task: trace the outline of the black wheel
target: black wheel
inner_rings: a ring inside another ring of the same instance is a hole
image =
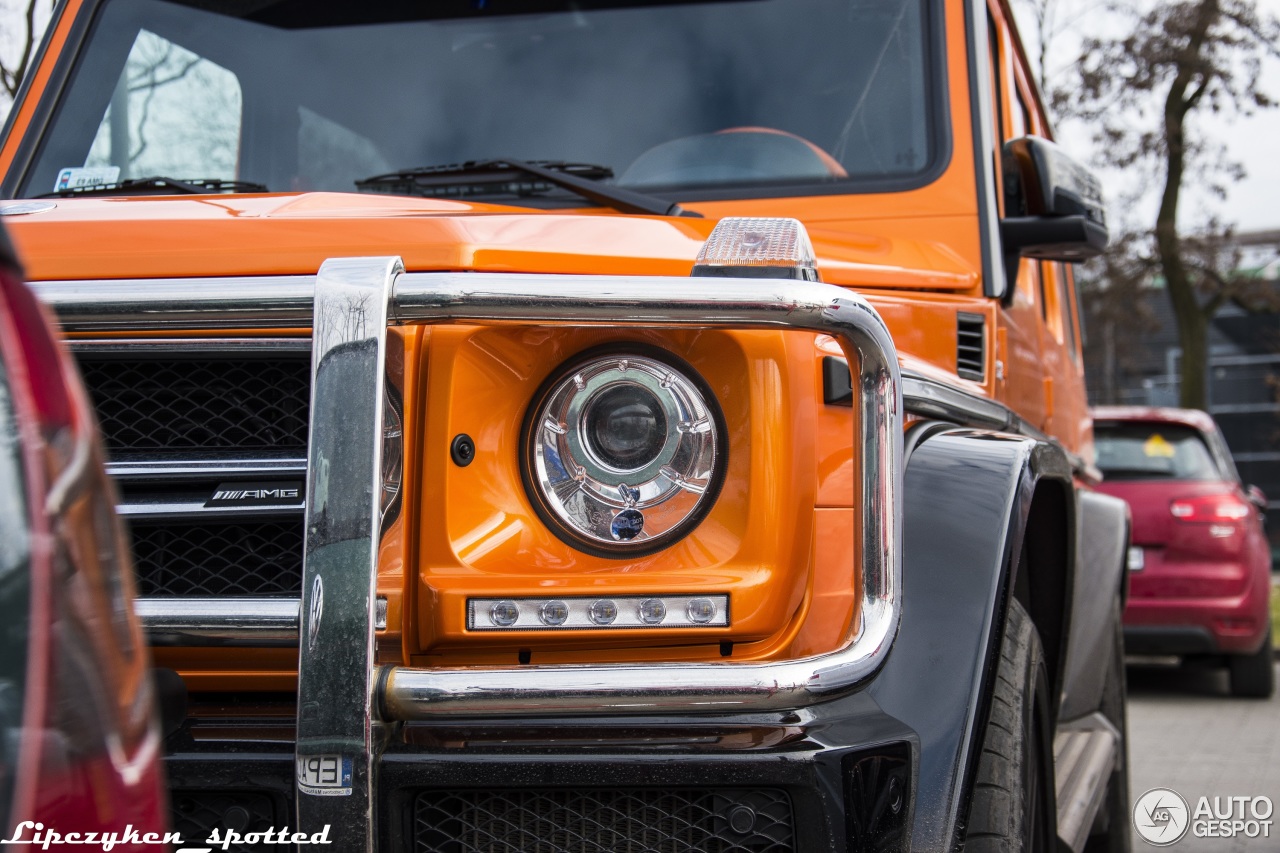
[[[1113,651],[1105,684],[1100,711],[1119,733],[1120,739],[1117,749],[1117,765],[1110,778],[1104,799],[1083,853],[1127,853],[1131,850],[1129,782],[1127,744],[1127,693],[1121,608],[1118,600],[1113,614],[1114,628]]]
[[[1054,799],[1048,681],[1040,638],[1029,616],[1017,601],[1010,601],[989,715],[982,743],[964,848],[967,853],[1050,853],[1056,849],[1056,813]]]
[[[1234,655],[1229,658],[1230,691],[1236,697],[1269,698],[1274,694],[1274,654],[1271,639],[1271,627],[1268,623],[1265,640],[1262,646],[1256,653],[1247,655]]]

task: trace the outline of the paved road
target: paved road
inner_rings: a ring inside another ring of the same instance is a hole
[[[1199,798],[1264,795],[1270,797],[1278,812],[1272,817],[1271,838],[1195,838],[1191,832],[1169,849],[1173,853],[1272,853],[1280,852],[1280,694],[1268,701],[1235,699],[1228,694],[1225,670],[1151,667],[1129,667],[1129,694],[1130,778],[1133,801],[1154,787],[1171,788],[1185,797],[1194,813]],[[1135,832],[1133,846],[1135,853],[1160,849],[1143,842]]]

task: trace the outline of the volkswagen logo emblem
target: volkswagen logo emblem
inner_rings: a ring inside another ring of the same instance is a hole
[[[308,649],[315,651],[321,621],[323,613],[323,585],[321,576],[317,574],[312,585],[308,614]]]

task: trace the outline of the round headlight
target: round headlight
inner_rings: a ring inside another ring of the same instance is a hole
[[[666,418],[662,403],[650,390],[640,385],[620,383],[599,392],[585,406],[585,446],[602,464],[618,471],[638,470],[657,457],[664,447],[668,438]]]
[[[626,349],[591,350],[565,365],[544,384],[526,415],[522,471],[535,508],[559,537],[586,552],[616,557],[643,555],[669,546],[694,527],[714,503],[722,483],[727,460],[727,439],[722,415],[712,393],[691,366],[671,354],[634,344]]]

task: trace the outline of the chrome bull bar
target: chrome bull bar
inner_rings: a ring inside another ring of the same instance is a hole
[[[446,716],[584,715],[743,712],[795,709],[854,689],[876,671],[890,648],[899,620],[902,496],[903,384],[893,343],[881,318],[863,298],[840,287],[788,280],[404,272],[398,257],[327,260],[316,279],[299,276],[235,280],[131,281],[97,289],[74,282],[48,282],[38,290],[58,308],[65,326],[81,330],[156,328],[184,329],[313,328],[312,405],[307,471],[306,538],[300,622],[297,744],[299,825],[308,832],[330,825],[335,850],[373,850],[377,752],[385,724]],[[861,590],[859,622],[841,649],[790,661],[442,668],[376,667],[374,660],[383,378],[388,324],[530,324],[795,330],[829,334],[839,342],[857,375],[854,447],[862,450],[862,476],[855,499],[861,523],[855,550]],[[209,614],[154,613],[150,617],[188,642],[213,620]],[[290,633],[289,614],[273,612],[253,628],[281,642]],[[219,631],[245,629],[221,623]]]
[[[404,273],[399,258],[330,259],[320,270],[314,294],[311,428],[307,477],[306,538],[301,616],[297,744],[299,825],[305,830],[330,825],[341,848],[373,850],[376,767],[374,762],[384,723],[454,716],[649,714],[781,710],[801,707],[853,688],[875,672],[890,648],[899,620],[902,497],[902,385],[894,346],[882,319],[862,297],[837,287],[796,281],[446,273]],[[855,502],[860,511],[861,600],[859,623],[843,647],[830,653],[790,661],[442,668],[377,667],[374,663],[375,585],[377,570],[384,360],[388,324],[532,324],[799,330],[830,334],[840,343],[851,366],[858,365],[854,447],[863,449],[861,488]]]
[[[901,445],[904,386],[921,413],[987,405],[993,422],[1011,415],[995,402],[966,395],[959,402],[935,397],[949,390],[917,377],[903,384],[891,338],[875,310],[857,294],[835,286],[784,280],[400,272],[383,268],[394,259],[339,259],[325,263],[320,276],[278,276],[94,282],[58,281],[33,283],[41,298],[55,308],[67,331],[292,329],[323,328],[326,314],[346,329],[358,314],[375,343],[385,340],[385,324],[368,325],[370,304],[385,305],[386,323],[554,323],[573,325],[795,329],[830,333],[859,370],[859,430],[853,446],[865,449],[859,506],[879,509],[862,513],[862,621],[859,634],[837,652],[801,660],[768,664],[737,663],[444,669],[387,671],[378,709],[389,719],[411,719],[427,714],[515,714],[585,712],[641,713],[656,710],[756,709],[798,707],[861,680],[878,666],[896,630],[899,581]],[[299,633],[296,601],[273,601],[264,609],[232,599],[215,601],[144,601],[144,620],[165,642],[184,645],[292,644]],[[381,409],[355,424],[364,431],[381,422]],[[539,686],[549,668],[556,672],[556,689],[548,691]],[[636,679],[659,674],[655,684],[642,684]],[[366,482],[378,476],[379,466],[373,465]],[[320,354],[313,350],[313,378]],[[962,422],[976,416],[964,408]]]
[[[547,324],[802,330],[829,334],[841,343],[851,366],[859,366],[855,447],[863,448],[861,493],[855,497],[861,520],[862,591],[859,628],[844,647],[831,653],[791,661],[588,665],[547,665],[426,669],[392,667],[382,675],[378,709],[387,720],[416,720],[448,715],[489,716],[780,710],[801,707],[859,683],[874,671],[887,651],[897,628],[901,531],[902,386],[894,345],[878,313],[860,296],[835,286],[782,280],[440,273],[400,275],[394,283],[391,313],[392,323]]]

